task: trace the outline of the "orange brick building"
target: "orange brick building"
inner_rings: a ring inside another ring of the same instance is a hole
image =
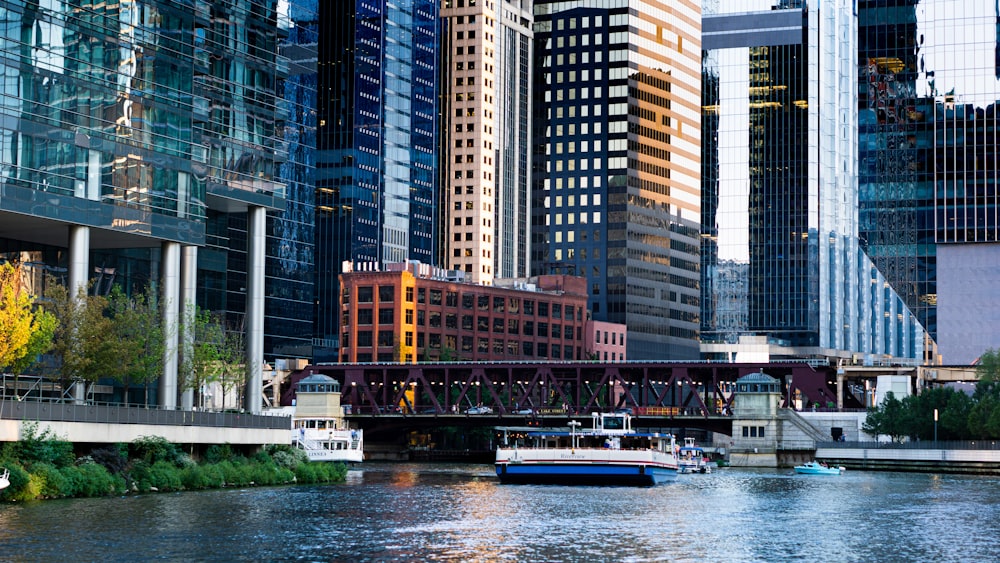
[[[586,339],[589,317],[586,278],[563,275],[544,275],[524,280],[496,280],[492,287],[463,282],[461,272],[447,271],[416,263],[388,265],[385,271],[345,271],[340,277],[341,344],[339,357],[341,362],[378,362],[455,361],[578,360],[591,359],[591,340]]]

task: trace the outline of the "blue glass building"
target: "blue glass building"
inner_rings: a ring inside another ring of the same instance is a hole
[[[707,358],[750,362],[777,358],[864,359],[914,363],[923,357],[924,329],[859,246],[858,228],[856,43],[857,23],[853,1],[810,3],[793,0],[748,0],[739,2],[707,2],[703,20],[703,206],[701,350]]]
[[[430,264],[437,263],[438,110],[439,36],[438,1],[427,0],[399,3],[358,1],[320,2],[318,144],[315,213],[316,237],[316,343],[315,360],[335,359],[340,322],[338,277],[344,261],[380,264],[416,260]]]

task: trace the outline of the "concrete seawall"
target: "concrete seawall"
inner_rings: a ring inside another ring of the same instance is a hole
[[[817,448],[815,458],[831,465],[843,466],[849,469],[943,473],[956,473],[1000,475],[1000,450],[954,449],[928,449],[870,448],[825,448],[821,446]]]

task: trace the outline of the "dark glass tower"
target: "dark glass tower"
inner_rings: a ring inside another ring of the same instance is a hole
[[[874,1],[859,1],[859,163],[862,243],[878,267],[928,329],[937,358],[947,363],[970,363],[987,349],[1000,346],[994,327],[1000,318],[1000,304],[995,283],[1000,276],[1000,213],[997,106],[1000,101],[1000,11],[994,0],[902,0]]]
[[[531,268],[533,274],[562,273],[587,277],[593,319],[627,325],[627,357],[631,360],[698,359],[700,186],[698,182],[700,133],[698,109],[701,91],[699,4],[679,1],[668,19],[657,2],[596,0],[579,2],[535,2],[535,74],[533,108]],[[636,30],[658,29],[653,40]]]
[[[396,4],[360,1],[320,2],[318,141],[316,196],[316,360],[334,359],[339,330],[338,279],[344,261],[375,264],[416,260],[430,264],[437,263],[437,139],[438,101],[437,92],[439,32],[438,1],[424,0]]]

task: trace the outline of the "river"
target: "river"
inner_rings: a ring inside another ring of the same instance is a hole
[[[536,486],[498,485],[491,466],[439,464],[370,464],[349,472],[347,483],[328,486],[297,486],[140,495],[117,498],[56,500],[19,505],[0,505],[0,561],[324,561],[363,562],[389,561],[696,562],[898,562],[993,561],[1000,557],[1000,479],[991,477],[851,471],[832,477],[794,475],[790,470],[721,468],[708,475],[681,475],[675,483],[653,488]]]

